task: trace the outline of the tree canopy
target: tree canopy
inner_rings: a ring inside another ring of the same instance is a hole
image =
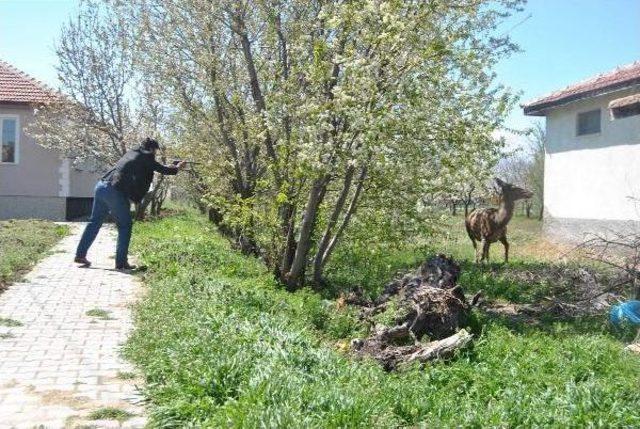
[[[314,285],[322,284],[324,268],[342,237],[364,240],[404,239],[429,225],[419,203],[423,195],[459,185],[463,171],[490,164],[501,144],[491,134],[499,128],[516,97],[497,83],[492,67],[516,48],[507,35],[498,31],[499,24],[522,6],[520,0],[440,0],[428,1],[372,0],[344,1],[256,0],[111,0],[109,20],[119,23],[121,46],[136,72],[157,91],[156,96],[168,113],[166,135],[179,143],[179,151],[205,163],[191,176],[201,201],[216,213],[213,217],[245,250],[261,255],[279,278],[293,290],[312,277]],[[61,73],[75,82],[73,69]]]

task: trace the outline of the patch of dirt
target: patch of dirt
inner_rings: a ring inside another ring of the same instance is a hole
[[[625,347],[625,350],[627,350],[636,354],[639,354],[640,356],[640,343],[632,343],[634,344],[630,344]]]
[[[537,238],[521,244],[519,248],[515,249],[514,256],[524,256],[537,260],[543,260],[553,262],[560,261],[564,263],[571,261],[582,261],[585,257],[578,252],[574,252],[575,246],[565,243],[555,242],[546,238]]]
[[[83,396],[74,396],[74,391],[56,390],[49,390],[41,392],[34,392],[40,396],[43,405],[66,405],[76,410],[80,410],[90,408],[92,403],[91,398]]]
[[[14,379],[11,380],[1,386],[3,388],[12,388],[18,386],[19,383]]]

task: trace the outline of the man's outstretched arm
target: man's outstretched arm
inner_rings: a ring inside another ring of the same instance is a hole
[[[154,171],[158,172],[164,175],[176,175],[179,170],[183,169],[186,164],[183,160],[175,165],[164,165],[154,160]]]

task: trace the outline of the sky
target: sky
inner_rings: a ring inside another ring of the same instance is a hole
[[[521,93],[520,104],[575,83],[640,59],[640,0],[530,0],[522,13],[515,16],[502,26],[520,47],[522,51],[501,62],[496,69],[499,81]],[[515,108],[506,120],[508,128],[523,129],[542,119],[525,116],[520,108]],[[516,141],[519,137],[512,136]]]
[[[511,18],[501,26],[499,31],[508,33],[523,51],[501,61],[496,68],[498,81],[521,94],[520,103],[524,102],[622,65],[628,64],[640,59],[640,0],[529,0],[524,11]],[[77,10],[78,0],[0,0],[0,58],[53,87],[58,87],[57,78],[54,67],[56,60],[54,45],[62,24]],[[507,128],[524,129],[540,118],[525,117],[520,108],[516,106],[506,121]],[[515,146],[522,144],[522,137],[505,134],[510,145]]]

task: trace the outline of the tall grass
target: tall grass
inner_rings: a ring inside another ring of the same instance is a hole
[[[52,222],[37,220],[10,220],[8,221],[0,221],[0,292],[10,283],[18,280],[26,272],[56,243],[69,232],[68,227],[64,225],[58,225]]]
[[[603,329],[593,332],[575,329],[571,324],[556,323],[541,329],[525,326],[515,330],[497,320],[488,320],[473,347],[449,362],[438,362],[399,373],[385,373],[375,362],[354,360],[335,346],[366,331],[351,311],[308,291],[289,293],[280,288],[260,261],[237,254],[205,221],[192,215],[183,215],[156,222],[136,225],[134,249],[150,267],[145,279],[150,291],[136,310],[136,328],[126,347],[126,355],[138,364],[145,377],[152,427],[263,427],[312,428],[363,427],[612,427],[640,425],[639,360],[623,352],[620,343]]]

